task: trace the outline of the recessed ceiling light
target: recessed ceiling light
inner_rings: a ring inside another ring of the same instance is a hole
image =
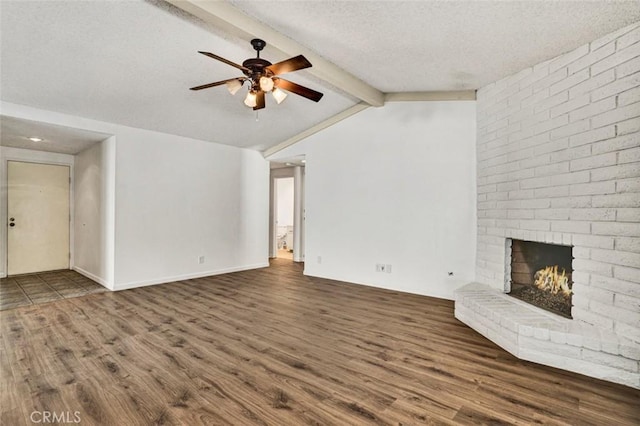
[[[28,139],[34,142],[42,142],[43,140],[42,138],[34,137],[29,137]]]
[[[302,162],[300,163],[306,163],[306,160],[304,159],[300,161]]]

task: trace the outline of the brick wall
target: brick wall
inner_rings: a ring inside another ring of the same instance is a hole
[[[574,290],[572,316],[576,319],[640,342],[640,24],[634,24],[570,52],[482,88],[477,93],[478,218],[477,281],[502,289],[506,286],[508,239],[513,238],[574,246]]]

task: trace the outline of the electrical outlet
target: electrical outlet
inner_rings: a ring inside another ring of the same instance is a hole
[[[198,264],[204,264],[205,262],[205,257],[203,256],[199,256],[198,259]]]
[[[384,271],[387,273],[391,273],[392,271],[392,265],[390,264],[385,264],[387,265],[383,265],[385,266]]]
[[[385,272],[385,269],[386,265],[384,264],[376,264],[376,272]]]

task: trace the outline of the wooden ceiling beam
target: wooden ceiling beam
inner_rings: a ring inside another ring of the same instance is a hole
[[[385,94],[369,85],[293,40],[261,22],[247,15],[229,3],[220,1],[178,0],[166,0],[172,5],[192,15],[229,33],[249,40],[257,36],[267,41],[269,45],[291,56],[302,54],[314,65],[308,72],[352,96],[372,106],[384,106]]]
[[[385,102],[391,102],[430,101],[453,101],[472,100],[476,100],[476,90],[465,90],[461,91],[438,91],[416,92],[403,92],[385,93]]]
[[[284,141],[274,146],[263,151],[263,156],[266,158],[300,141],[347,118],[370,107],[371,106],[363,102],[351,107],[323,121],[308,129],[303,131]]]

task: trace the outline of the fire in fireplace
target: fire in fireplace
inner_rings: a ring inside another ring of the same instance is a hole
[[[511,290],[509,294],[536,306],[571,319],[572,275],[572,246],[566,246],[525,241],[513,239],[511,246]]]
[[[558,273],[558,265],[554,266],[548,266],[537,271],[534,276],[534,283],[538,289],[556,294],[561,291],[564,296],[571,296],[572,292],[571,288],[569,286],[569,278],[564,268],[561,274]]]

